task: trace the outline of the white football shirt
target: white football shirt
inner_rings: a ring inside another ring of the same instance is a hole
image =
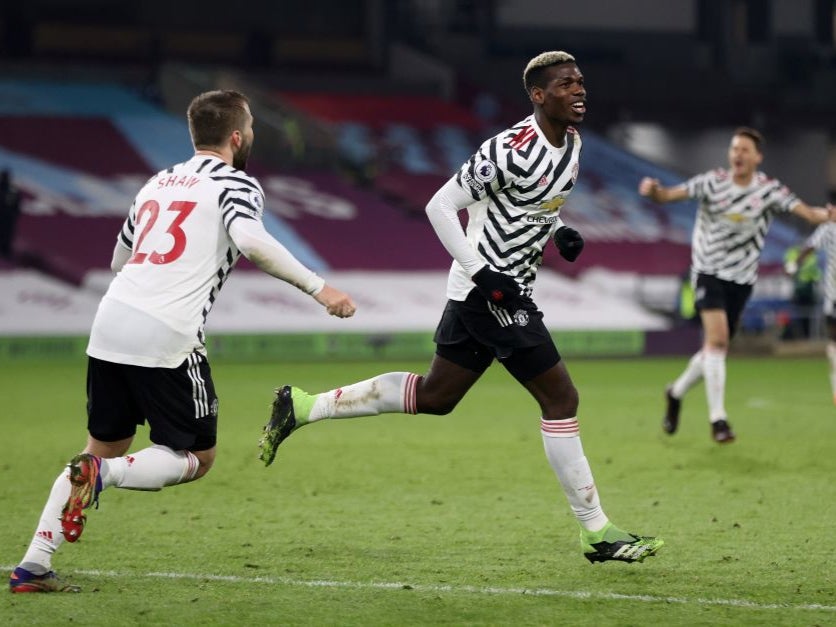
[[[264,201],[263,191],[257,180],[214,156],[197,155],[153,176],[138,193],[118,237],[119,243],[131,251],[131,256],[112,281],[98,308],[93,324],[87,350],[87,355],[112,362],[149,367],[177,367],[194,351],[206,354],[203,329],[208,314],[221,288],[241,254],[227,231],[234,220],[262,220]]]

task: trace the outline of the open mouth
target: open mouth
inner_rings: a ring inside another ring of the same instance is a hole
[[[581,114],[581,115],[585,114],[586,110],[586,106],[585,102],[576,102],[571,105],[571,109],[577,114]]]

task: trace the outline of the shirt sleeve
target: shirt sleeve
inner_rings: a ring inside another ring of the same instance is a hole
[[[132,251],[131,249],[125,246],[121,239],[117,239],[112,256],[111,265],[111,270],[116,273],[120,271],[131,257]]]
[[[801,201],[787,186],[775,180],[775,188],[770,195],[771,204],[773,204],[777,211],[790,212],[793,208],[793,207]]]
[[[459,171],[453,178],[457,186],[468,194],[470,203],[483,199],[496,193],[508,184],[508,173],[499,166],[502,161],[500,153],[502,148],[498,138],[494,137],[484,143],[475,154],[463,164]]]
[[[225,228],[230,232],[230,225],[234,222],[249,222],[253,220],[261,222],[263,218],[265,200],[263,191],[260,185],[255,179],[244,174],[240,173],[230,181],[227,181],[220,195],[219,200]]]
[[[685,184],[689,198],[698,199],[704,199],[707,194],[707,188],[709,185],[713,172],[706,172],[694,176],[686,181]]]
[[[426,213],[440,241],[448,252],[464,269],[471,276],[486,264],[485,260],[475,251],[468,241],[458,217],[458,212],[474,202],[472,196],[460,186],[457,175],[448,180],[436,193],[427,204]]]
[[[117,237],[117,242],[126,248],[130,250],[132,249],[135,226],[135,212],[136,202],[135,199],[130,208],[127,216]]]
[[[326,284],[323,279],[300,262],[281,244],[266,231],[261,221],[257,219],[231,219],[227,228],[231,238],[242,254],[264,272],[289,283],[310,295],[317,295]]]

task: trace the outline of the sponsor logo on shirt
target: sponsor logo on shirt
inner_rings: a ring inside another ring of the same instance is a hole
[[[563,196],[558,196],[538,205],[539,209],[551,212],[556,211],[566,202],[566,198]]]
[[[546,224],[552,224],[558,221],[559,218],[558,215],[540,216],[526,215],[525,221],[529,223]]]
[[[748,217],[742,214],[734,213],[724,215],[724,218],[733,223],[740,223],[751,220]]]

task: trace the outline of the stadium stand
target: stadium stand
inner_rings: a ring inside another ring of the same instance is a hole
[[[46,83],[17,81],[0,83],[0,92],[13,95],[0,110],[0,159],[11,167],[24,196],[24,211],[15,248],[17,265],[43,271],[46,277],[22,271],[16,287],[8,284],[6,291],[20,307],[13,320],[39,320],[28,308],[56,302],[71,302],[65,312],[76,311],[88,325],[89,294],[72,298],[66,288],[56,288],[53,278],[98,293],[106,282],[113,241],[137,187],[156,169],[191,154],[185,124],[126,88],[115,85]],[[384,277],[376,288],[368,272],[408,271],[414,277],[427,270],[424,282],[437,286],[431,291],[443,300],[443,277],[450,260],[426,221],[393,206],[373,190],[364,189],[331,172],[279,172],[263,163],[254,163],[252,170],[263,183],[268,199],[267,227],[307,264],[323,273],[367,271],[363,279],[352,279],[367,306],[385,297],[401,303],[425,292],[426,287],[417,287],[402,296]],[[621,304],[624,314],[616,326],[631,322],[647,328],[664,328],[665,320],[642,312],[642,307],[625,299]],[[419,297],[422,325],[433,325],[440,305],[426,296]],[[260,288],[264,294],[249,299],[254,309],[260,302],[267,320],[274,287]],[[392,318],[386,307],[378,304],[383,316],[398,320],[401,326],[415,323],[409,315]],[[563,316],[561,324],[590,324],[590,320]],[[365,323],[369,328],[386,328],[386,323],[371,316]],[[546,280],[566,291],[569,287],[556,276]],[[459,132],[473,134],[476,128],[467,122]],[[588,291],[580,299],[592,304],[594,291]],[[225,316],[217,313],[215,317],[223,327]],[[543,288],[555,298],[561,292]],[[35,330],[49,327],[45,323],[33,325]],[[67,98],[54,98],[66,88]],[[413,140],[425,136],[416,129]],[[439,172],[449,164],[436,163]],[[225,319],[233,325],[234,316]],[[14,332],[14,324],[5,331]]]
[[[426,201],[481,141],[529,111],[516,77],[526,58],[556,43],[578,54],[594,89],[594,114],[581,130],[584,143],[579,183],[564,211],[565,220],[580,230],[589,244],[578,262],[569,265],[550,249],[543,263],[559,280],[572,277],[574,289],[617,296],[620,303],[666,311],[672,307],[674,288],[688,264],[688,243],[695,207],[688,203],[660,207],[638,198],[634,190],[640,175],[652,174],[669,184],[694,171],[681,162],[679,172],[649,163],[606,140],[607,123],[646,119],[701,128],[715,122],[783,121],[800,106],[813,119],[832,120],[833,28],[819,28],[804,42],[792,35],[809,30],[800,11],[772,10],[772,18],[759,23],[763,45],[771,35],[775,43],[751,57],[726,47],[730,22],[742,17],[721,3],[698,3],[692,16],[668,7],[660,16],[614,5],[612,16],[591,15],[597,29],[606,22],[607,38],[593,38],[583,20],[593,10],[579,5],[532,20],[534,1],[522,12],[501,3],[396,3],[323,1],[321,11],[310,11],[307,4],[258,2],[259,11],[231,14],[220,30],[215,10],[173,15],[158,1],[116,8],[85,0],[68,8],[48,0],[33,0],[3,13],[0,46],[4,69],[0,87],[0,162],[12,170],[25,198],[13,259],[0,265],[3,276],[38,270],[65,286],[84,285],[95,292],[106,278],[113,237],[138,186],[153,172],[188,155],[191,151],[182,112],[191,95],[204,88],[239,86],[256,97],[257,143],[251,168],[264,184],[268,197],[267,228],[309,266],[323,273],[410,271],[443,274],[450,261],[422,215]],[[784,250],[802,236],[792,223],[777,222],[769,233],[756,295],[782,300],[784,285],[775,275]],[[807,78],[790,90],[776,90],[766,67],[792,78],[801,66]],[[659,90],[655,65],[679,68],[667,89]],[[832,10],[816,2],[816,24],[826,25]],[[798,50],[805,63],[786,63],[787,50]],[[653,17],[656,36],[648,37],[647,20]]]
[[[359,185],[332,171],[278,171],[264,162],[253,163],[252,171],[260,178],[268,196],[267,228],[302,260],[317,271],[445,271],[450,261],[422,214],[429,197],[485,137],[484,123],[470,109],[432,97],[362,96],[284,92],[273,94],[289,106],[332,127],[345,160],[369,173],[370,188]],[[24,209],[15,246],[17,263],[80,286],[91,269],[107,269],[113,240],[135,191],[151,173],[190,154],[186,123],[129,89],[113,84],[0,81],[0,159],[11,167],[24,196]],[[565,219],[583,233],[589,245],[577,263],[569,265],[550,250],[544,265],[566,276],[582,277],[591,270],[608,271],[615,277],[640,276],[643,280],[622,296],[663,311],[670,308],[670,277],[678,277],[688,265],[688,243],[694,208],[687,203],[662,208],[638,198],[634,190],[639,174],[653,171],[664,181],[674,182],[677,176],[616,148],[593,132],[584,131],[583,175],[564,213]],[[783,250],[799,237],[792,227],[781,224],[772,228],[764,261],[779,264]]]
[[[409,213],[422,214],[426,203],[444,181],[452,175],[488,135],[484,122],[472,110],[434,97],[374,96],[354,96],[342,94],[279,92],[277,96],[306,114],[332,126],[339,139],[338,144],[343,158],[355,172],[369,173],[369,180],[378,192]],[[651,174],[670,184],[684,180],[684,176],[654,165],[615,146],[595,132],[581,129],[584,142],[581,176],[563,214],[564,220],[579,229],[590,244],[577,262],[570,265],[553,255],[546,256],[545,264],[573,277],[593,267],[640,274],[677,276],[688,267],[690,259],[690,235],[696,207],[691,202],[662,207],[639,197],[635,190],[641,176]],[[795,226],[778,222],[770,230],[763,258],[766,272],[778,269],[785,249],[800,237]]]
[[[107,268],[115,235],[137,188],[155,171],[192,154],[184,121],[145,103],[125,89],[110,85],[73,86],[64,100],[53,97],[61,84],[0,83],[0,92],[13,92],[9,107],[0,106],[0,159],[11,167],[26,200],[15,247],[22,262],[78,284],[87,268]],[[257,162],[252,168],[266,189],[269,203],[268,228],[301,259],[315,268],[356,269],[384,267],[388,269],[444,269],[450,262],[427,225],[397,211],[369,192],[349,185],[336,174],[295,172],[292,177]],[[380,232],[391,236],[382,241]]]

